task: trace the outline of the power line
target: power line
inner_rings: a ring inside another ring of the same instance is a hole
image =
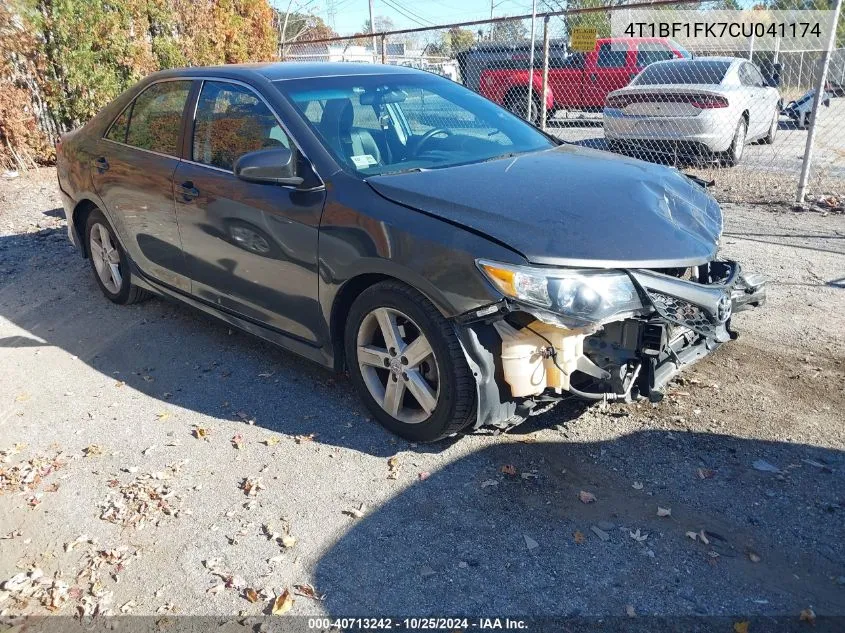
[[[407,19],[421,26],[434,26],[433,22],[413,13],[408,9],[404,9],[397,6],[392,3],[391,0],[382,0],[386,5],[394,10]]]

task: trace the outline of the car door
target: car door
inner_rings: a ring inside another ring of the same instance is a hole
[[[183,254],[173,195],[173,176],[180,159],[182,122],[192,84],[192,80],[168,80],[154,83],[143,90],[118,116],[98,143],[92,174],[93,186],[105,206],[105,211],[129,256],[144,274],[185,292],[191,288]]]
[[[771,109],[767,102],[766,88],[763,84],[762,77],[750,63],[744,61],[739,67],[739,76],[742,87],[742,107],[748,111],[749,115],[748,136],[749,140],[757,138],[766,132],[771,121]]]
[[[318,342],[317,263],[318,230],[325,194],[324,187],[314,187],[313,171],[306,180],[307,190],[287,186],[246,182],[233,176],[233,165],[239,156],[252,151],[280,145],[287,147],[294,153],[293,170],[307,170],[306,161],[270,107],[257,91],[244,84],[223,80],[204,80],[200,89],[193,119],[186,127],[190,140],[185,158],[178,166],[175,177],[176,211],[182,233],[183,245],[192,284],[192,294],[204,301],[241,317],[311,343]]]
[[[629,82],[633,66],[633,61],[628,65],[629,49],[627,42],[615,42],[607,41],[600,44],[597,51],[595,51],[588,56],[587,80],[585,84],[584,95],[584,106],[589,107],[604,107],[607,95],[612,91],[625,87]]]
[[[560,53],[550,57],[549,62],[548,84],[553,94],[555,107],[572,108],[580,107],[583,103],[583,92],[586,54],[579,52],[567,54]]]
[[[768,86],[759,69],[753,64],[749,63],[746,64],[748,75],[756,93],[756,100],[759,105],[759,109],[760,127],[757,133],[761,136],[767,134],[773,118],[776,114],[778,107],[779,94],[777,89]]]

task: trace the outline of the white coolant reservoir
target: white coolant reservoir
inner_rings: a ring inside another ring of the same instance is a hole
[[[576,369],[577,359],[583,355],[583,342],[585,334],[580,331],[571,330],[535,321],[525,328],[518,330],[504,321],[493,323],[502,340],[502,362],[505,381],[510,385],[513,397],[526,397],[540,394],[547,388],[553,388],[558,391],[569,388],[569,376]],[[549,342],[556,349],[556,358],[545,357],[543,351],[549,348]]]

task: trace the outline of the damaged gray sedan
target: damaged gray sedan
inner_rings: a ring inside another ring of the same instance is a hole
[[[370,65],[285,63],[176,70],[154,74],[123,94],[84,127],[63,137],[57,149],[58,176],[71,239],[90,261],[94,278],[107,299],[125,305],[155,294],[179,300],[325,366],[347,370],[365,403],[382,425],[410,440],[430,441],[483,426],[509,428],[564,397],[627,402],[641,397],[659,400],[668,381],[678,372],[736,336],[730,325],[733,313],[765,302],[764,280],[717,256],[722,211],[700,182],[672,169],[558,142],[485,99],[444,78],[406,68]]]

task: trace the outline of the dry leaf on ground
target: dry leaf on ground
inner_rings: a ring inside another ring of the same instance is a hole
[[[304,583],[294,585],[294,592],[297,594],[314,600],[321,601],[325,599],[325,594],[319,594],[312,584]]]
[[[733,629],[735,633],[749,633],[749,621],[745,620],[742,621],[734,622]]]
[[[592,493],[583,490],[579,492],[578,497],[581,502],[585,504],[589,504],[597,501],[596,496]]]
[[[249,602],[254,603],[258,601],[259,597],[258,592],[254,589],[249,587],[244,590],[244,596]]]
[[[349,510],[344,510],[343,513],[353,517],[357,519],[363,518],[365,514],[366,506],[362,503],[357,509],[353,508]]]
[[[291,610],[295,601],[292,597],[288,589],[285,589],[282,593],[275,598],[270,612],[274,615],[281,615]]]
[[[811,625],[815,625],[816,617],[814,610],[810,606],[800,612],[799,620],[805,622],[809,623]]]
[[[260,490],[266,489],[260,477],[246,477],[242,482],[240,486],[247,496],[256,496]]]
[[[584,534],[580,531],[575,531],[573,535],[575,543],[578,544],[583,544],[586,540],[586,538]]]
[[[243,441],[243,436],[239,433],[235,435],[230,439],[232,446],[236,449],[241,450],[244,439]]]
[[[211,430],[208,428],[196,425],[192,429],[193,436],[198,439],[204,439],[208,441]]]
[[[657,506],[657,516],[660,517],[670,517],[671,515],[671,508],[665,508]]]
[[[501,467],[501,472],[508,476],[517,476],[517,468],[513,465],[508,464]]]
[[[643,485],[641,482],[636,481],[632,483],[632,488],[636,490],[642,490],[644,486]]]

